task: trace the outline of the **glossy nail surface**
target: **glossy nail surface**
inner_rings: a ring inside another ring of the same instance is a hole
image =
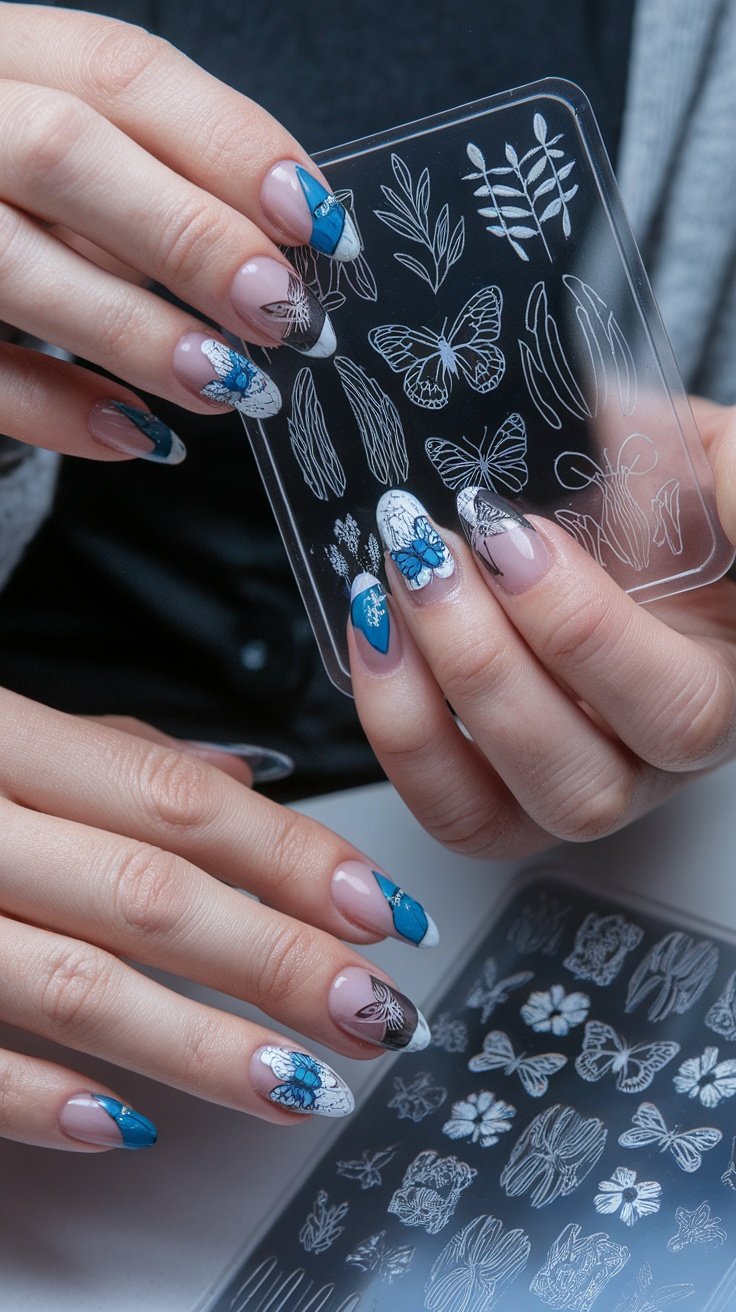
[[[436,925],[423,906],[383,873],[358,860],[347,860],[339,866],[332,877],[331,886],[332,898],[338,910],[356,925],[383,935],[389,935],[419,947],[433,947],[440,941]]]
[[[190,391],[214,403],[230,406],[248,417],[265,418],[275,414],[281,409],[281,395],[273,381],[251,361],[222,342],[198,333],[191,333],[180,339],[174,351],[173,370],[179,381]]]
[[[156,1128],[148,1119],[121,1102],[107,1095],[81,1091],[68,1100],[63,1106],[59,1115],[59,1125],[63,1133],[73,1139],[110,1148],[138,1149],[152,1146],[157,1142],[158,1134]]]
[[[383,542],[410,592],[419,592],[432,584],[432,596],[436,597],[455,585],[448,582],[455,572],[455,561],[441,536],[429,521],[426,510],[414,496],[405,490],[391,490],[382,496],[377,507],[377,522]],[[443,586],[437,587],[441,579]]]
[[[173,431],[152,413],[119,401],[112,400],[95,403],[89,415],[89,428],[94,439],[101,444],[122,453],[158,463],[175,465],[181,463],[186,457],[186,447]]]
[[[308,1054],[296,1049],[268,1045],[258,1049],[252,1056],[250,1070],[254,1089],[269,1101],[294,1112],[332,1117],[342,1117],[352,1112],[355,1104],[352,1093],[343,1080],[327,1064]]]
[[[538,581],[547,571],[551,560],[546,545],[531,523],[505,499],[484,489],[468,488],[460,492],[457,499],[458,513],[466,536],[476,557],[484,568],[485,574],[511,595],[522,593]]]
[[[222,753],[242,759],[248,766],[251,771],[254,784],[270,783],[289,777],[294,773],[295,765],[293,759],[284,753],[251,744],[220,744],[188,740],[183,744],[187,750],[199,755],[206,756],[211,754]]]
[[[350,621],[360,659],[369,671],[378,674],[389,674],[400,664],[402,652],[399,626],[392,621],[386,593],[380,581],[372,574],[362,573],[354,579],[351,588]]]
[[[410,999],[384,980],[359,967],[347,967],[333,981],[328,998],[328,1008],[331,1018],[339,1028],[363,1041],[388,1049],[409,1052],[422,1050],[430,1043],[431,1035],[426,1020]]]
[[[336,346],[335,334],[329,317],[318,299],[295,272],[281,262],[265,257],[257,257],[247,262],[235,275],[230,293],[233,306],[246,325],[307,356],[321,358],[332,356]]]
[[[351,218],[344,207],[330,191],[301,164],[288,160],[277,163],[265,177],[262,188],[261,198],[264,211],[286,239],[309,244],[316,250],[339,260],[352,260],[361,252],[360,240]]]

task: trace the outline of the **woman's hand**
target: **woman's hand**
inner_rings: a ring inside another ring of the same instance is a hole
[[[344,1115],[353,1108],[351,1092],[335,1072],[271,1029],[178,995],[128,964],[128,959],[151,965],[253,1003],[268,1016],[354,1059],[375,1056],[382,1048],[417,1050],[430,1040],[425,1020],[384,974],[337,940],[366,944],[389,934],[421,947],[437,942],[436,928],[420,906],[344,841],[318,824],[259,796],[215,765],[216,753],[184,750],[149,727],[123,720],[124,729],[65,715],[0,690],[0,1014],[5,1022],[208,1099],[285,1125],[298,1119],[293,1113]],[[94,1085],[70,1068],[5,1051],[0,1053],[0,1135],[38,1145],[83,1151],[101,1147],[144,1147],[156,1141],[152,1125],[125,1106],[118,1092]],[[231,761],[229,769],[247,780],[243,766]]]
[[[248,414],[267,416],[279,410],[280,396],[273,382],[199,318],[156,296],[142,284],[152,280],[231,333],[263,345],[288,344],[309,355],[329,355],[336,344],[328,316],[275,245],[308,243],[339,260],[357,256],[360,244],[351,221],[299,144],[267,112],[205,73],[168,44],[134,27],[103,17],[24,4],[0,3],[0,320],[89,361],[135,386],[201,413],[233,406]],[[176,464],[185,454],[180,440],[127,388],[82,368],[0,343],[0,433],[88,458],[115,459],[124,453]]]
[[[365,574],[354,583],[349,636],[353,686],[362,723],[384,769],[426,829],[450,848],[478,856],[509,857],[533,852],[558,839],[585,841],[606,835],[657,805],[695,774],[726,761],[736,753],[736,592],[730,579],[646,607],[636,604],[559,526],[539,517],[524,522],[510,504],[492,497],[479,502],[459,494],[474,550],[457,534],[438,528],[445,545],[425,587],[409,591],[391,560],[390,640],[368,641],[367,607],[382,609],[380,584]],[[698,401],[696,414],[714,471],[719,514],[731,542],[736,543],[736,410]],[[390,547],[390,516],[402,509],[384,499],[384,538]],[[465,737],[451,715],[448,701],[472,738]]]

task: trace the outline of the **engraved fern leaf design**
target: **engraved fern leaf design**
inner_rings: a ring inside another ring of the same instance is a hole
[[[530,257],[523,243],[539,237],[550,262],[554,259],[543,228],[553,219],[560,217],[563,235],[567,240],[573,231],[569,203],[578,191],[577,183],[567,188],[564,184],[575,166],[575,160],[565,160],[565,152],[558,144],[563,138],[562,132],[548,139],[547,121],[538,111],[533,118],[533,130],[536,141],[521,157],[511,143],[505,143],[506,164],[488,168],[482,149],[472,142],[467,145],[467,154],[474,171],[462,176],[464,180],[479,182],[473,194],[487,201],[478,211],[481,216],[491,220],[486,229],[493,235],[506,239],[519,258],[528,263]]]
[[[399,235],[427,250],[431,260],[426,262],[405,252],[394,252],[394,259],[427,283],[436,294],[451,268],[461,257],[465,243],[465,225],[462,216],[450,232],[449,204],[444,203],[432,227],[429,214],[431,184],[428,168],[423,169],[415,186],[408,165],[396,154],[392,152],[391,161],[396,187],[382,185],[381,189],[388,208],[374,211],[376,217]]]

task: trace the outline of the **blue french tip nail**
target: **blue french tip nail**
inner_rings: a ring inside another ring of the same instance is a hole
[[[98,1094],[92,1094],[94,1099],[115,1122],[122,1136],[123,1142],[122,1146],[127,1149],[139,1149],[152,1146],[158,1141],[158,1131],[151,1121],[128,1106],[109,1096]]]

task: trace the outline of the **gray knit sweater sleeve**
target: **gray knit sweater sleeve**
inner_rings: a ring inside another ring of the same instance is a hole
[[[26,547],[51,509],[60,459],[57,453],[31,447],[20,461],[4,471],[0,467],[0,587],[3,587]]]

